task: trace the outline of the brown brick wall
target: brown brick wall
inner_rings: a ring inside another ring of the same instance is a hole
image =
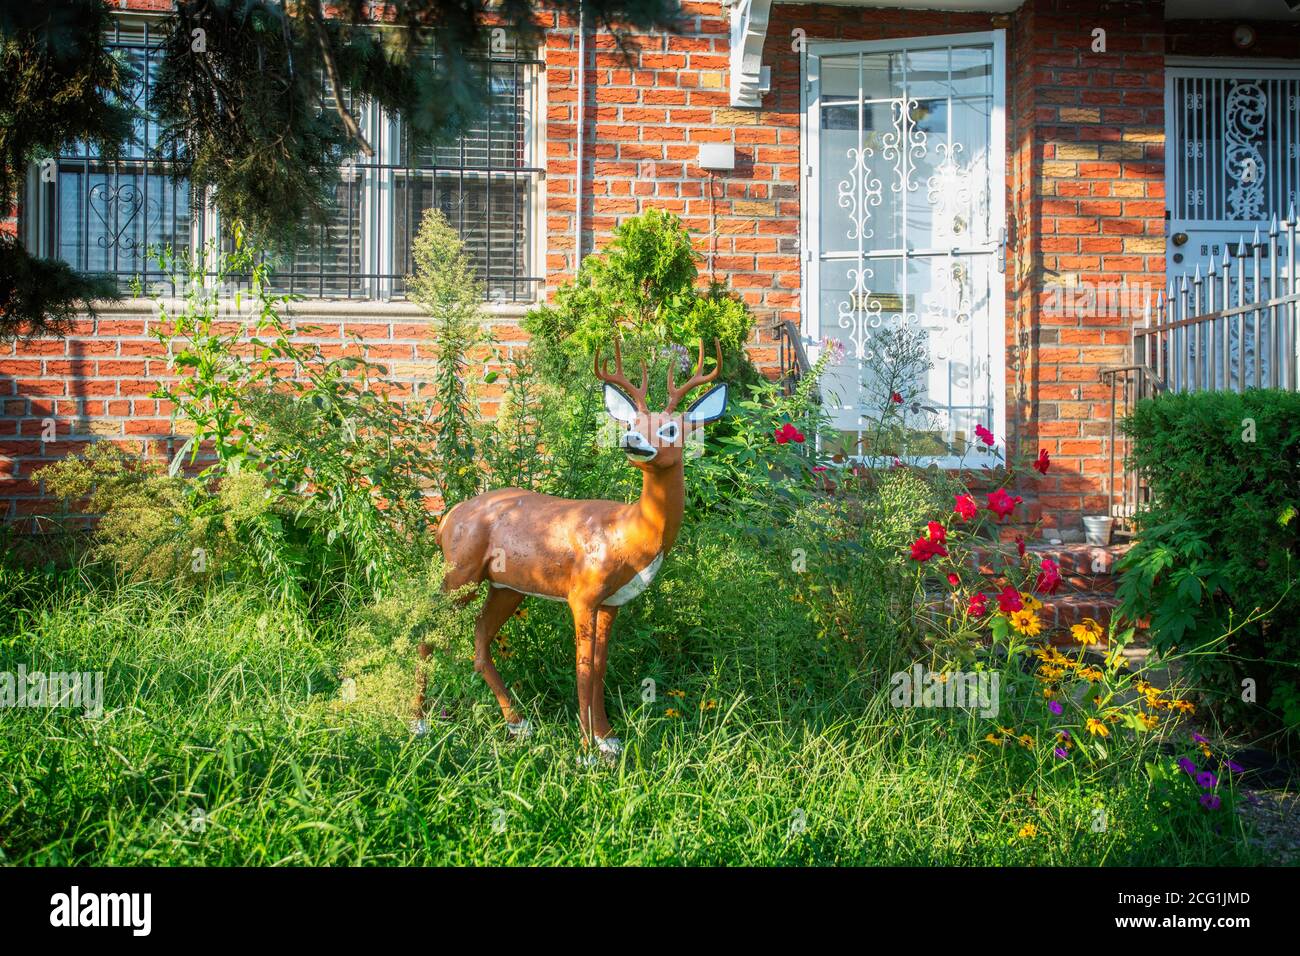
[[[772,70],[772,88],[758,110],[729,106],[729,20],[721,2],[685,2],[681,33],[643,36],[627,61],[605,36],[588,37],[583,251],[603,246],[621,219],[652,207],[678,212],[693,231],[705,274],[724,278],[744,296],[764,328],[774,317],[801,322],[800,62],[791,40],[796,27],[810,39],[862,40],[1005,29],[1007,41],[1007,426],[1009,441],[1032,456],[1043,446],[1055,460],[1051,474],[1022,481],[1028,519],[1073,530],[1081,513],[1103,511],[1109,396],[1097,377],[1102,367],[1127,361],[1131,317],[1052,309],[1051,282],[1113,283],[1122,277],[1160,287],[1164,280],[1163,86],[1165,53],[1232,54],[1230,22],[1164,22],[1161,4],[1124,0],[1030,0],[1009,16],[784,3],[773,9],[763,60]],[[44,507],[29,479],[33,467],[93,439],[109,438],[156,451],[167,436],[166,409],[144,396],[164,370],[144,313],[116,305],[66,339],[0,347],[0,509],[22,514]],[[546,15],[544,129],[545,272],[549,294],[574,272],[578,52],[574,23],[552,12]],[[327,342],[342,348],[344,324],[363,331],[371,357],[390,361],[398,378],[418,393],[427,356],[421,317],[405,305],[364,304],[323,307]],[[1258,23],[1257,55],[1297,56],[1297,27]],[[734,143],[736,170],[711,176],[695,162],[701,143]],[[768,333],[751,343],[754,360],[771,371],[777,351]],[[58,419],[59,442],[42,448],[36,440],[47,415]],[[504,341],[522,345],[517,315],[498,315]],[[1091,53],[1092,30],[1106,29],[1107,52]],[[164,0],[130,0],[135,8],[166,6]]]

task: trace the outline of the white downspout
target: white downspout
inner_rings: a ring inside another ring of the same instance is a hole
[[[578,99],[576,137],[575,208],[575,246],[574,277],[576,278],[582,259],[582,230],[583,218],[582,211],[584,175],[585,104],[586,74],[585,35],[585,3],[579,6],[578,39]]]

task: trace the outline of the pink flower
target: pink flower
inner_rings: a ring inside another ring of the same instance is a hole
[[[962,519],[968,521],[975,518],[977,511],[977,505],[973,497],[968,494],[960,494],[955,496],[954,512],[959,515]]]
[[[972,616],[981,617],[987,613],[987,595],[982,592],[977,592],[970,597],[968,605],[968,611]]]
[[[891,401],[895,404],[903,404],[903,398],[900,393],[896,392],[891,392]]]
[[[819,473],[827,471],[827,466],[822,465],[812,466],[812,471],[815,473]]]
[[[977,437],[986,445],[992,447],[996,442],[995,435],[982,425],[976,425],[975,432]]]
[[[1051,558],[1044,558],[1041,563],[1041,571],[1036,580],[1035,589],[1044,594],[1051,594],[1055,592],[1061,583],[1061,578],[1058,567]]]
[[[1050,457],[1047,449],[1040,449],[1037,460],[1031,466],[1045,476],[1050,468]]]
[[[1020,593],[1013,587],[1008,584],[997,596],[1000,611],[1009,614],[1023,609],[1023,603]]]
[[[1011,496],[1004,488],[999,488],[988,496],[987,508],[1000,518],[1004,518],[1012,513],[1017,505],[1022,502],[1021,496]]]

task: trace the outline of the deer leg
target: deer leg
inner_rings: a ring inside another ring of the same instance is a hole
[[[571,603],[575,626],[576,660],[576,679],[579,717],[582,741],[585,749],[591,742],[593,696],[595,668],[596,609],[588,604]]]
[[[492,691],[507,722],[513,725],[519,725],[522,719],[515,709],[507,687],[495,667],[491,653],[491,644],[503,625],[515,611],[525,596],[519,592],[504,588],[492,587],[475,626],[475,668],[482,676]]]
[[[618,608],[613,606],[600,606],[596,612],[594,652],[594,666],[592,700],[592,729],[598,738],[611,738],[611,726],[606,715],[604,687],[607,665],[608,643]]]

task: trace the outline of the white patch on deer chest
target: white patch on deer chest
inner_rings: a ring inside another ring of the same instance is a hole
[[[661,551],[648,566],[640,571],[627,583],[611,596],[601,603],[605,606],[620,606],[632,600],[645,590],[653,581],[663,561],[663,555]]]

